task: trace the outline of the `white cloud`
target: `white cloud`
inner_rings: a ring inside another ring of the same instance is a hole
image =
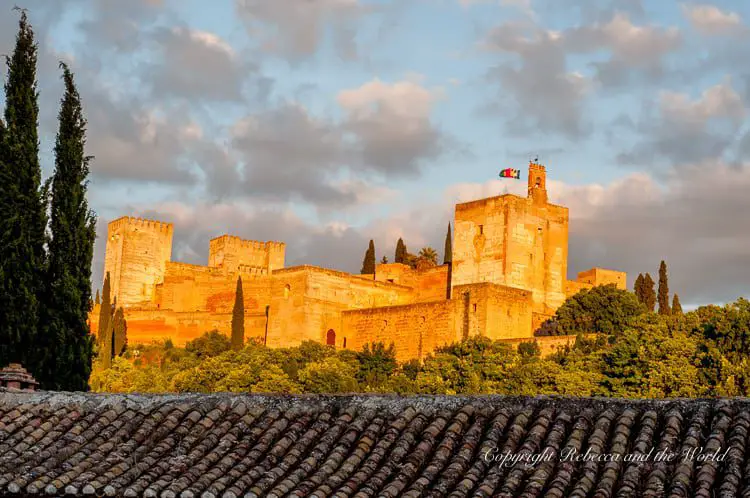
[[[688,94],[672,92],[663,92],[660,97],[660,106],[662,114],[668,121],[679,122],[701,126],[711,119],[724,117],[736,119],[742,119],[745,115],[745,111],[742,98],[732,87],[730,78],[705,90],[697,100],[690,100]]]
[[[730,34],[736,32],[741,27],[742,23],[740,16],[736,13],[723,11],[714,5],[697,5],[683,6],[683,12],[695,30],[704,35],[713,35]]]

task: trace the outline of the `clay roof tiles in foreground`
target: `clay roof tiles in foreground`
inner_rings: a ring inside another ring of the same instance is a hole
[[[748,496],[750,489],[750,461],[747,438],[750,425],[750,400],[640,401],[551,398],[341,396],[180,395],[121,395],[0,392],[0,495],[83,495],[173,497],[270,496],[403,497],[544,496],[552,497],[665,496]],[[702,446],[707,454],[727,450],[725,461],[628,462],[564,461],[552,459],[528,466],[504,467],[483,457],[492,448],[519,454],[575,449],[580,453],[608,453],[648,452],[651,447],[677,452]]]

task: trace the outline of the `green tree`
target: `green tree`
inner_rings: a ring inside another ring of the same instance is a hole
[[[187,342],[185,349],[190,352],[201,358],[217,356],[231,349],[231,342],[228,337],[217,330],[212,330],[191,341]]]
[[[452,245],[451,226],[449,222],[448,225],[445,242],[444,251],[444,257],[443,264],[449,264],[452,260]]]
[[[422,248],[419,252],[418,256],[418,260],[425,262],[431,265],[437,265],[438,255],[435,249],[431,247],[427,246]]]
[[[97,336],[97,341],[101,351],[101,345],[104,341],[106,333],[110,326],[110,322],[112,317],[112,313],[110,277],[110,273],[106,272],[105,278],[102,290],[101,306],[100,309]]]
[[[407,249],[402,239],[403,238],[399,238],[396,247],[394,261],[395,263],[399,263],[406,264],[405,258],[407,253]]]
[[[236,287],[235,300],[232,313],[231,334],[231,347],[235,350],[241,350],[244,344],[244,336],[245,332],[244,327],[244,302],[242,282],[241,277],[238,277]]]
[[[639,273],[635,281],[634,288],[634,292],[639,302],[645,305],[644,282],[644,278],[643,274]]]
[[[655,283],[649,273],[646,273],[644,277],[643,284],[643,293],[644,299],[643,303],[646,307],[648,311],[653,312],[655,309],[657,298],[656,293],[654,289]]]
[[[609,284],[583,290],[567,299],[557,311],[554,317],[557,333],[563,335],[575,335],[581,333],[602,333],[610,335],[621,333],[632,321],[636,317],[642,314],[645,310],[632,293],[617,288],[615,284]]]
[[[541,357],[541,350],[537,341],[527,341],[521,342],[518,346],[518,353],[524,361],[525,360],[536,359]]]
[[[644,317],[618,337],[611,349],[604,354],[604,365],[603,372],[606,377],[603,382],[610,395],[620,397],[644,397],[651,398],[674,397],[695,397],[705,394],[705,388],[701,381],[698,368],[695,363],[698,342],[684,333],[669,333],[664,322],[652,317]]]
[[[124,316],[124,311],[122,307],[118,307],[112,318],[113,347],[112,354],[113,357],[118,356],[122,356],[126,350],[128,344],[127,335],[127,322]]]
[[[43,350],[38,342],[40,295],[45,283],[46,204],[47,192],[41,185],[41,170],[39,161],[38,116],[38,97],[36,77],[37,49],[32,29],[28,22],[26,14],[22,9],[14,52],[7,60],[8,73],[5,82],[5,119],[0,147],[0,366],[12,362],[20,362],[34,375],[38,377],[41,360],[49,356],[52,352]]]
[[[473,394],[498,392],[502,390],[510,370],[519,358],[512,346],[498,341],[494,342],[487,338],[479,336],[438,348],[426,358],[423,367],[417,376],[418,392],[426,394]]]
[[[364,257],[361,272],[361,274],[371,275],[375,273],[375,249],[373,240],[370,240],[369,245]]]
[[[669,302],[669,295],[668,280],[667,267],[665,262],[663,259],[660,264],[659,271],[658,294],[658,314],[667,315],[671,314],[671,310]]]
[[[676,292],[673,296],[672,309],[672,314],[683,314],[683,312],[679,298]]]
[[[95,304],[97,305],[101,304],[100,293],[98,289],[97,288],[95,299]]]
[[[397,364],[395,350],[395,346],[392,342],[387,349],[384,343],[378,342],[379,343],[365,344],[361,352],[357,353],[357,359],[359,363],[359,368],[356,379],[362,384],[372,387],[378,387],[385,383],[397,368]]]
[[[382,259],[381,260],[381,264],[388,264],[389,261],[388,260],[387,256],[384,255]]]
[[[337,356],[331,356],[321,361],[309,363],[299,373],[299,379],[306,393],[341,393],[356,392],[358,389],[355,379],[358,367],[355,363],[346,362]]]
[[[55,171],[51,181],[50,226],[51,239],[48,244],[48,260],[44,304],[40,312],[41,350],[48,352],[37,374],[41,386],[47,389],[78,391],[86,389],[91,371],[93,347],[87,318],[91,310],[91,273],[96,219],[86,200],[89,157],[84,153],[86,126],[79,95],[69,68],[61,62],[65,90],[58,117],[59,127],[55,147]],[[117,351],[120,338],[115,336],[115,347]],[[121,334],[125,332],[114,327],[114,334]],[[124,317],[117,326],[124,327]]]

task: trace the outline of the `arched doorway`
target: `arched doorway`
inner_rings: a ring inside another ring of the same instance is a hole
[[[329,329],[326,335],[326,345],[328,345],[335,346],[336,336],[335,332],[333,329]]]

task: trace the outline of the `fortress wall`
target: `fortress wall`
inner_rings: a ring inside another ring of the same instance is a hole
[[[566,284],[565,288],[566,294],[566,298],[572,297],[579,292],[584,289],[589,289],[593,287],[593,285],[585,282],[577,281],[566,280]]]
[[[348,309],[399,304],[413,301],[413,292],[410,288],[386,282],[381,282],[342,272],[309,266],[301,266],[273,272],[274,285],[271,312],[272,316],[269,335],[269,345],[280,347],[295,346],[304,340],[311,340],[326,343],[328,330],[332,330],[336,337],[336,347],[343,347],[343,336],[341,332],[341,312]]]
[[[500,341],[511,344],[515,348],[523,342],[536,341],[540,349],[542,357],[547,357],[557,352],[559,348],[567,346],[573,346],[576,339],[576,335],[563,335],[561,336],[550,336],[536,337],[532,339],[523,338],[503,339]]]
[[[158,292],[160,299],[154,303],[158,308],[180,312],[208,311],[215,312],[231,312],[234,305],[237,278],[237,274],[233,273],[228,274],[214,268],[171,262],[166,265],[164,282],[160,287]],[[264,306],[270,302],[270,278],[261,276],[255,277],[252,273],[243,272],[243,293],[245,310],[249,312],[259,312],[264,310]]]
[[[615,284],[619,290],[627,290],[627,276],[625,272],[618,271],[601,268],[593,268],[586,271],[579,272],[576,281],[594,286],[611,284]]]
[[[445,299],[447,295],[448,275],[448,265],[441,265],[420,270],[413,269],[407,265],[399,263],[377,264],[375,276],[377,281],[384,282],[389,282],[413,288],[415,292],[414,302],[429,302],[437,300]]]
[[[111,284],[112,298],[117,297],[118,303],[124,307],[132,306],[141,303],[155,300],[155,286],[163,281],[166,263],[171,259],[173,228],[173,224],[130,217],[124,217],[109,223],[105,256],[105,276],[109,271]]]
[[[566,208],[508,194],[457,205],[455,215],[455,234],[453,248],[452,286],[481,282],[488,282],[515,287],[532,291],[535,311],[546,313],[554,311],[565,299],[564,284],[567,271],[568,227],[568,212]]]
[[[397,361],[406,361],[414,358],[421,359],[437,347],[455,342],[460,340],[460,322],[457,311],[457,302],[453,300],[444,300],[430,303],[422,303],[371,309],[345,311],[342,315],[343,334],[347,339],[347,348],[359,352],[367,343],[382,342],[387,346],[392,342],[395,347]]]
[[[128,325],[128,338],[129,344],[146,344],[171,338],[175,346],[184,347],[187,342],[198,337],[211,330],[218,330],[226,335],[231,337],[231,313],[194,312],[178,312],[158,310],[133,310],[126,311],[126,318]],[[245,313],[245,338],[257,337],[262,340],[265,324],[265,316],[254,313]]]
[[[531,292],[524,290],[488,283],[463,285],[455,287],[452,300],[460,303],[458,308],[462,324],[460,337],[465,338],[482,335],[494,340],[519,337],[533,337],[531,303]]]

